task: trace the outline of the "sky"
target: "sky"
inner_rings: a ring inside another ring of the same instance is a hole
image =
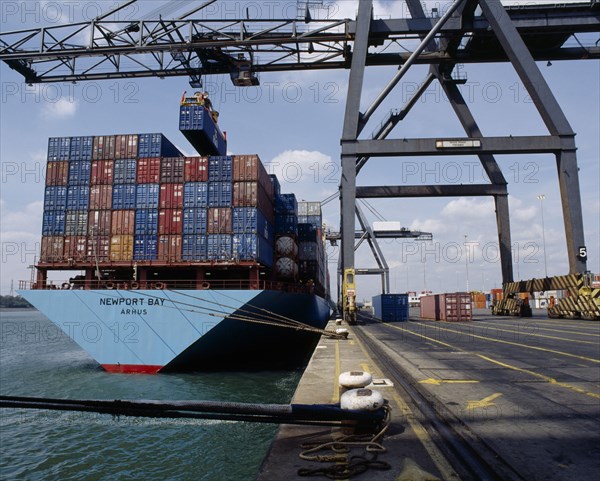
[[[184,91],[193,92],[185,77],[93,81],[74,84],[44,84],[27,86],[18,74],[3,63],[0,67],[1,102],[0,123],[1,177],[0,181],[1,295],[17,289],[19,280],[28,280],[40,246],[46,152],[48,137],[162,132],[187,155],[195,153],[178,129],[179,100]],[[220,127],[227,132],[229,153],[259,155],[269,171],[279,176],[284,192],[294,192],[299,200],[324,200],[337,191],[340,174],[340,142],[349,72],[345,70],[262,73],[260,87],[236,88],[225,75],[205,78],[205,87],[220,115]],[[433,241],[383,240],[380,244],[390,268],[391,292],[421,291],[452,292],[467,289],[486,291],[501,284],[496,225],[492,198],[374,199],[361,206],[370,221],[397,221],[407,228],[433,233]],[[555,159],[547,155],[496,156],[508,183],[515,278],[523,279],[568,274],[567,254]],[[577,135],[576,139],[589,270],[600,273],[600,65],[598,60],[540,63],[540,69]],[[465,65],[461,71],[469,79],[461,89],[484,135],[542,135],[548,132],[512,67],[507,64]],[[357,185],[442,184],[483,183],[487,180],[476,157],[399,158],[370,160],[358,177]],[[464,137],[464,132],[435,82],[389,138]],[[0,22],[2,32],[68,21],[71,10],[76,21],[87,11],[112,8],[113,2],[1,2]],[[376,129],[390,109],[401,107],[427,74],[427,66],[414,66],[365,128],[366,136]],[[392,67],[371,67],[366,72],[361,105],[363,112],[395,73]],[[334,18],[355,17],[356,1],[326,2],[320,13]],[[407,16],[405,2],[375,2],[375,17]],[[367,300],[380,292],[379,277],[358,277],[358,298]],[[336,198],[323,207],[324,221],[329,229],[339,231],[339,202]],[[356,252],[356,267],[377,266],[365,242]],[[258,9],[264,2],[226,2],[222,8],[243,12],[248,5]],[[335,280],[338,250],[328,246],[331,278]],[[141,1],[140,17],[163,4]],[[428,11],[447,2],[426,1]],[[280,7],[291,12],[294,2],[284,2]]]

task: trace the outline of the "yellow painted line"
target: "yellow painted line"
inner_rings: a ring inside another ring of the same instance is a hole
[[[484,326],[479,323],[474,323],[469,326],[486,329],[491,328],[498,332],[504,332],[516,334],[516,335],[525,337],[532,336],[558,340],[569,342],[588,344],[598,345],[598,341],[585,341],[559,337],[533,333],[526,330],[508,330],[500,329],[492,325],[488,325]],[[514,327],[520,327],[519,325]]]
[[[385,326],[399,330],[401,330],[406,333],[428,340],[461,352],[472,354],[487,361],[504,367],[513,370],[528,374],[532,376],[543,380],[558,387],[569,389],[569,390],[595,398],[600,400],[600,394],[592,392],[590,392],[567,383],[560,382],[548,376],[525,369],[510,365],[475,352],[465,350],[449,344],[415,332],[389,324],[383,323]]]
[[[568,334],[572,334],[584,336],[593,336],[600,337],[600,331],[598,334],[594,333],[590,333],[581,331],[576,331],[555,329],[543,327],[539,324],[533,324],[529,325],[526,323],[520,324],[522,325],[512,324],[516,327],[522,327],[526,328],[529,327],[534,328],[540,330],[563,333]],[[483,325],[491,327],[495,327],[495,323],[490,323],[478,321],[475,325]],[[589,341],[589,343],[596,344],[599,342],[597,341]],[[506,327],[508,326],[503,324],[502,327]],[[523,334],[526,334],[525,330]],[[582,342],[581,340],[577,342]]]
[[[367,373],[371,373],[370,368],[369,370],[369,365],[367,363],[363,363],[361,364],[360,365],[362,370]]]
[[[341,371],[340,361],[340,357],[339,340],[335,340],[335,373],[333,382],[333,386],[332,403],[336,403],[339,402],[339,378]]]
[[[479,383],[479,381],[477,380],[449,380],[429,378],[424,380],[419,381],[420,384],[439,385],[444,384],[452,384],[473,383]]]
[[[427,452],[445,481],[455,481],[460,479],[458,475],[454,470],[448,461],[431,438],[426,430],[419,421],[411,410],[409,406],[398,394],[394,388],[392,393],[392,397],[400,409],[402,415],[404,415],[409,425]],[[372,366],[376,367],[377,365],[368,353],[361,342],[357,339],[356,341],[364,355]],[[382,376],[383,374],[380,370],[378,375]]]
[[[467,409],[486,408],[495,405],[493,401],[502,395],[502,393],[495,393],[482,399],[478,401],[467,401]]]
[[[430,325],[427,323],[420,323],[418,324],[429,328],[443,330],[444,331],[467,335],[472,336],[472,337],[489,341],[521,347],[529,349],[541,351],[584,360],[596,363],[600,363],[600,359],[589,358],[584,356],[580,356],[573,354],[535,346],[509,341],[482,336],[475,334],[472,332],[465,332],[441,327],[439,325]],[[415,321],[408,321],[413,323]]]
[[[351,345],[355,345],[355,341],[353,340],[349,340],[349,344]]]

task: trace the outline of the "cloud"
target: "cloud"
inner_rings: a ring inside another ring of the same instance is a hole
[[[58,101],[51,103],[47,103],[45,104],[41,114],[44,119],[49,120],[58,120],[70,118],[74,116],[78,108],[78,104],[76,100],[63,99],[59,99]]]
[[[296,192],[299,200],[312,196],[327,195],[338,187],[340,169],[339,162],[334,162],[330,156],[319,151],[297,150],[286,150],[273,158],[270,162],[266,163],[267,170],[271,173],[276,174],[283,188]],[[303,187],[298,189],[299,184]]]
[[[494,217],[494,208],[493,201],[488,199],[484,200],[464,198],[461,198],[451,201],[442,209],[441,214],[443,218],[448,219],[455,223],[460,223],[466,221],[475,222]]]

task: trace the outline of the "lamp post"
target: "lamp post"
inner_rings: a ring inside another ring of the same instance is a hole
[[[464,235],[465,243],[465,255],[466,275],[466,291],[469,292],[469,277],[468,260],[468,256],[467,239],[467,235]]]
[[[541,212],[542,231],[543,245],[544,263],[544,267],[545,277],[548,277],[547,268],[546,248],[545,237],[544,214],[543,206],[543,202],[545,198],[545,194],[541,194],[537,196],[537,199],[540,200]]]

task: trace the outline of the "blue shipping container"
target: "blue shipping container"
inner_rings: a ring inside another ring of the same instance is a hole
[[[134,237],[133,258],[135,260],[156,260],[158,250],[157,235],[137,235]]]
[[[233,255],[237,260],[253,261],[257,261],[268,267],[272,267],[273,263],[273,244],[260,235],[254,234],[235,234],[233,237]]]
[[[209,260],[216,260],[227,261],[232,259],[232,236],[229,234],[211,234],[207,236],[207,256]]]
[[[121,184],[136,183],[137,169],[137,161],[134,159],[119,159],[114,161],[113,178],[113,182]]]
[[[91,165],[91,161],[72,161],[69,163],[68,178],[68,185],[90,185]]]
[[[208,207],[230,207],[232,204],[232,182],[208,182]]]
[[[280,183],[276,175],[274,174],[269,174],[269,176],[271,183],[273,187],[273,192],[274,196],[279,196],[281,193],[281,188]]]
[[[272,224],[267,220],[265,216],[258,208],[252,207],[234,207],[232,215],[232,230],[234,234],[258,234],[267,239],[269,243],[273,244],[274,240],[274,230]]]
[[[184,207],[188,208],[207,207],[208,205],[208,182],[188,182],[184,184]]]
[[[408,294],[382,294],[372,298],[372,303],[375,317],[386,322],[395,321],[408,321],[409,313]]]
[[[207,233],[207,208],[184,208],[183,213],[183,235],[202,235]]]
[[[55,211],[44,211],[43,216],[42,235],[55,236],[60,236],[65,235],[65,222],[66,212],[63,210],[59,210]]]
[[[113,209],[136,209],[136,185],[130,184],[117,184],[113,186],[113,190],[112,205]]]
[[[86,136],[84,137],[71,137],[70,148],[69,161],[92,161],[93,141],[93,136]]]
[[[137,209],[135,213],[135,235],[158,235],[158,223],[159,213],[158,209]]]
[[[208,178],[209,182],[232,182],[233,168],[233,158],[230,156],[210,156],[208,162]]]
[[[317,242],[317,227],[311,224],[303,223],[298,222],[298,237],[299,241],[308,242]]]
[[[136,195],[135,204],[137,209],[157,209],[159,206],[159,199],[160,185],[157,183],[150,183],[148,184],[138,184],[136,187]]]
[[[321,215],[298,215],[298,222],[301,223],[306,224],[310,224],[316,227],[321,228],[322,226],[322,219]]]
[[[298,206],[296,198],[294,194],[281,194],[275,196],[274,203],[274,208],[275,214],[290,215],[298,215]]]
[[[138,142],[138,157],[143,158],[174,157],[177,157],[182,155],[180,151],[161,133],[154,133],[150,134],[140,134]]]
[[[182,242],[182,259],[192,261],[203,261],[207,260],[207,237],[204,235],[184,235]]]
[[[275,234],[278,235],[287,234],[291,234],[298,235],[298,219],[296,215],[275,215]]]
[[[223,134],[218,126],[214,121],[210,112],[203,106],[197,105],[180,106],[179,129],[187,139],[201,155],[225,155],[227,150],[227,143]]]
[[[44,206],[44,210],[65,210],[67,205],[67,187],[61,186],[53,186],[51,187],[46,187],[45,191]]]
[[[67,199],[66,208],[69,210],[87,210],[89,206],[89,199],[90,187],[87,185],[82,185],[80,186],[77,185],[73,186],[67,186]]]
[[[60,138],[56,137],[52,137],[48,139],[47,161],[59,161],[59,148]],[[61,160],[66,160],[65,158]]]

